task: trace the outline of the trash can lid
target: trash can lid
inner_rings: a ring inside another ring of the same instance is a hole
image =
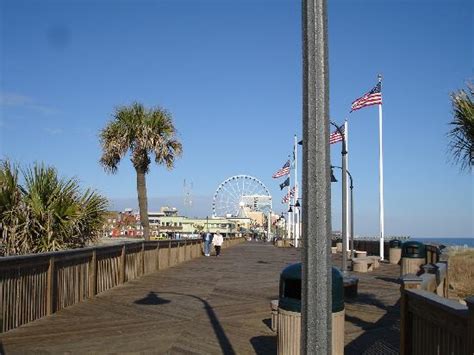
[[[425,258],[426,256],[426,248],[424,244],[420,242],[414,241],[407,241],[402,244],[402,257],[413,258]]]
[[[296,263],[288,266],[282,271],[280,276],[282,279],[286,279],[301,280],[301,263]]]
[[[281,272],[280,281],[280,292],[279,307],[286,310],[297,312],[301,312],[301,279],[302,263],[296,263],[287,267]],[[333,313],[341,311],[344,309],[344,297],[343,274],[336,268],[332,266],[332,311]]]

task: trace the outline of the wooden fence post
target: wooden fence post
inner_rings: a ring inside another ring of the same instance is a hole
[[[126,279],[126,247],[124,243],[122,246],[121,252],[120,263],[120,282],[121,284],[125,283]]]
[[[184,261],[190,260],[187,258],[188,252],[187,241],[185,238],[184,243]]]
[[[89,298],[90,298],[94,297],[97,293],[97,266],[96,249],[94,249],[92,253],[92,256],[89,265]]]
[[[408,305],[408,301],[405,290],[410,289],[419,289],[421,285],[422,279],[414,274],[407,274],[402,277],[400,290],[401,294],[400,303],[400,355],[407,355],[412,353],[411,338],[412,326],[409,314]]]
[[[171,239],[168,244],[168,267],[172,266],[171,265]]]
[[[467,335],[468,337],[467,342],[468,354],[474,354],[474,296],[471,296],[465,299],[468,309],[468,316]]]
[[[141,275],[144,275],[145,273],[145,242],[142,242],[142,245],[140,253],[141,253]]]
[[[155,252],[156,257],[155,260],[155,270],[158,271],[159,269],[159,243],[157,240],[157,244]]]
[[[47,279],[46,302],[46,315],[50,315],[55,312],[54,311],[55,287],[55,263],[54,256],[50,256],[47,274]]]

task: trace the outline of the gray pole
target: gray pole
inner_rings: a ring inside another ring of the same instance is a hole
[[[345,273],[347,272],[347,252],[348,248],[347,241],[347,202],[348,204],[347,197],[347,153],[345,145],[345,135],[344,137],[342,147],[342,250],[343,248],[342,255],[342,272]]]
[[[345,132],[338,125],[331,121],[330,120],[330,124],[332,124],[340,134],[343,138],[341,152],[342,166],[341,171],[342,169],[342,232],[341,230],[342,238],[342,272],[345,273],[347,272],[347,252],[348,248],[346,235],[347,233],[347,176],[347,153]]]
[[[302,278],[302,309],[301,354],[331,354],[331,312],[332,302],[331,295],[332,283],[329,241],[331,230],[330,167],[329,144],[329,80],[327,34],[327,9],[326,0],[302,0],[303,46],[303,139],[304,143],[303,148],[303,232],[304,238]]]
[[[350,219],[351,223],[350,234],[351,246],[350,244],[351,254],[351,258],[354,258],[354,218],[353,211],[354,207],[353,194],[353,181],[351,176],[349,174],[350,178],[350,203],[351,201],[350,208]]]

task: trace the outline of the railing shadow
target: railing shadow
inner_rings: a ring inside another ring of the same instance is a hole
[[[395,278],[385,277],[377,276],[374,278],[380,280],[397,284],[399,284],[400,286],[401,282],[399,278]]]
[[[216,315],[210,304],[205,300],[197,296],[188,294],[173,292],[161,292],[160,295],[172,295],[185,296],[193,298],[199,301],[203,304],[216,336],[223,354],[236,355],[231,343],[227,336]],[[138,304],[151,305],[161,305],[166,304],[172,302],[169,300],[167,300],[159,296],[157,292],[151,291],[147,296],[134,302],[134,303]]]
[[[400,299],[394,306],[387,306],[375,298],[377,296],[370,294],[359,294],[361,295],[352,301],[346,302],[372,305],[387,312],[380,319],[373,323],[367,321],[355,316],[350,316],[346,314],[345,319],[365,331],[358,337],[345,346],[345,354],[398,354],[399,349],[400,329],[399,320],[400,322]]]
[[[259,336],[258,337],[250,338],[252,339],[250,341],[254,349],[256,355],[265,355],[276,354],[277,352],[277,345],[276,336]]]
[[[371,293],[358,293],[357,298],[345,299],[345,303],[350,304],[362,304],[371,305],[385,311],[389,311],[393,309],[395,306],[388,306],[378,299],[377,296]]]

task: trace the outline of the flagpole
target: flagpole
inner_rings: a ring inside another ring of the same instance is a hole
[[[350,250],[349,246],[350,224],[350,216],[349,203],[346,203],[346,207],[345,205],[346,211],[346,235],[344,236],[346,239],[346,249],[347,247],[346,253]],[[346,152],[346,171],[351,170],[349,169],[348,160],[348,154],[349,150],[348,143],[348,122],[347,117],[344,122],[344,132],[343,139],[345,140]],[[346,196],[349,196],[349,185],[346,180]],[[351,257],[353,257],[352,254]]]
[[[380,199],[379,203],[380,221],[380,256],[381,260],[384,260],[384,193],[384,188],[383,165],[383,147],[382,124],[382,104],[378,104],[379,110],[379,177]],[[379,73],[378,78],[380,84],[382,81],[382,77]]]
[[[291,212],[287,212],[287,238],[291,240],[292,220],[291,222],[292,216]],[[288,185],[288,194],[287,211],[289,210],[291,202],[291,158],[289,155],[290,167],[290,173],[289,171],[290,182]]]
[[[294,155],[294,181],[295,191],[293,201],[293,206],[297,205],[296,204],[296,201],[298,201],[298,181],[297,168],[298,166],[297,161],[298,163],[297,156],[297,137],[298,136],[294,135],[294,145],[293,149]],[[297,248],[298,246],[299,230],[298,226],[299,220],[299,214],[295,206],[294,215],[294,247]]]

